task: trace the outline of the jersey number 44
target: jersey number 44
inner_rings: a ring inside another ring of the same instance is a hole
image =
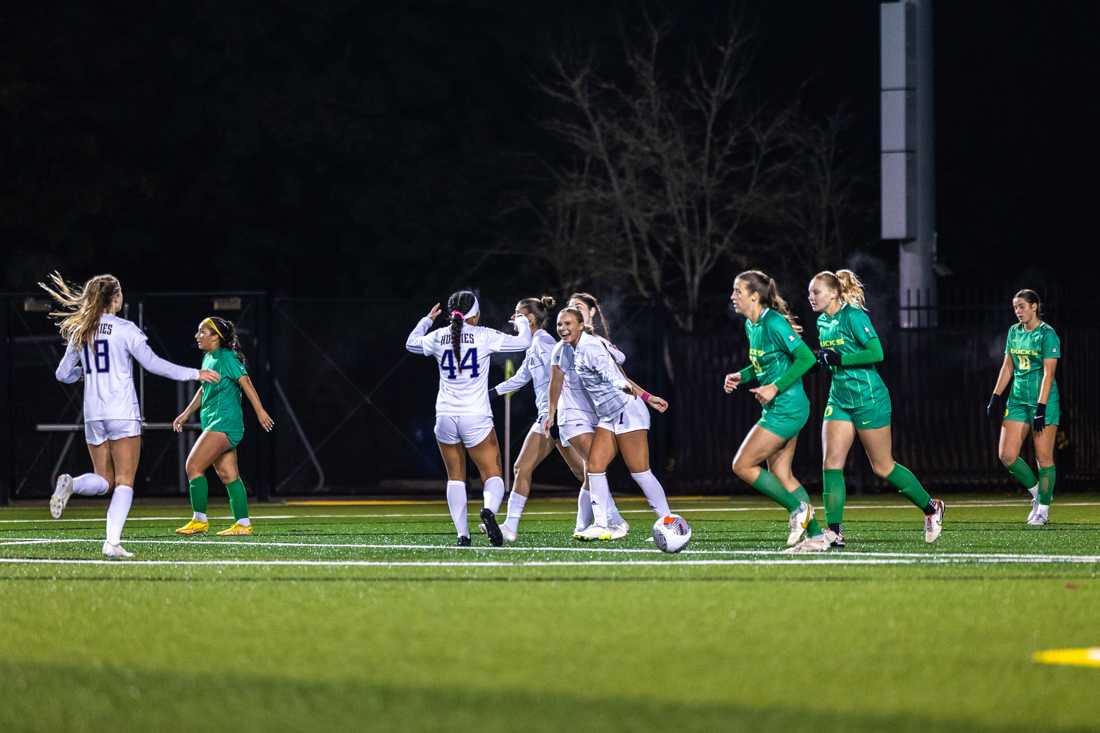
[[[447,379],[454,380],[462,371],[470,370],[470,378],[475,378],[479,376],[479,367],[476,347],[464,351],[460,362],[456,368],[454,354],[452,350],[445,351],[440,360],[440,369],[447,371]]]

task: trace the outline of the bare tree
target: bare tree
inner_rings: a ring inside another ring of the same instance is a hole
[[[693,331],[705,277],[726,257],[742,265],[760,246],[749,233],[753,222],[779,204],[783,195],[779,182],[790,161],[789,109],[772,110],[749,99],[744,87],[748,71],[748,39],[738,22],[731,22],[725,37],[703,53],[694,51],[679,74],[665,75],[659,66],[670,25],[655,23],[647,15],[638,42],[623,31],[623,59],[628,73],[622,82],[599,76],[591,59],[571,63],[556,57],[553,77],[541,85],[544,92],[562,105],[563,113],[545,124],[583,160],[591,163],[584,178],[570,179],[568,194],[571,204],[584,209],[599,231],[612,235],[602,252],[612,268],[625,274],[641,296],[662,301],[681,330]]]

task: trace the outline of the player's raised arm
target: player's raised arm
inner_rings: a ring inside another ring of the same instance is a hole
[[[406,341],[406,350],[412,353],[423,355],[430,355],[429,351],[425,350],[423,346],[423,338],[428,332],[431,326],[442,311],[440,303],[436,303],[429,311],[427,315],[421,318],[417,324],[409,334]]]

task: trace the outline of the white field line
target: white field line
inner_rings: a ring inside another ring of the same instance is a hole
[[[656,548],[578,547],[520,547],[512,546],[499,548],[477,547],[460,548],[448,545],[414,544],[318,543],[243,541],[146,540],[128,539],[126,545],[164,545],[208,548],[226,546],[264,548],[338,549],[455,551],[462,552],[526,553],[555,552],[569,553],[652,554]],[[1008,553],[927,553],[905,552],[861,552],[846,551],[827,556],[832,559],[857,558],[989,562],[1045,562],[1100,563],[1100,555],[1063,555]],[[795,557],[781,550],[738,550],[686,549],[680,555],[705,555],[763,557]],[[15,546],[35,544],[99,544],[102,540],[81,538],[43,539],[15,539],[0,542],[0,546]]]
[[[804,555],[797,559],[785,560],[767,558],[747,559],[677,560],[535,560],[511,562],[499,561],[388,561],[342,560],[134,560],[0,558],[0,565],[110,565],[118,567],[172,566],[347,567],[408,568],[420,567],[453,568],[582,567],[632,567],[717,566],[846,565],[957,565],[975,562],[932,555],[922,558],[875,558],[818,556],[814,559]],[[1000,559],[978,562],[978,564],[1051,564],[1080,562],[1080,559],[1058,560],[1051,556],[1027,556],[1012,560]]]
[[[450,518],[449,513],[343,513],[339,514],[253,514],[251,518],[259,520],[292,520],[365,518],[374,519],[399,518]],[[776,506],[740,507],[697,507],[687,506],[678,510],[685,514],[743,512],[769,512],[779,514],[782,510]],[[980,501],[948,502],[948,508],[967,507],[1030,507],[1030,500],[1006,500]],[[55,520],[51,518],[33,519],[0,519],[0,524],[34,523],[85,522],[106,521],[97,517],[60,519]],[[846,505],[845,511],[903,509],[910,506],[900,502],[896,504]],[[187,521],[192,517],[184,515],[162,516],[129,517],[126,522],[145,521]],[[522,516],[575,516],[575,511],[528,511]],[[1083,501],[1079,502],[1057,502],[1056,507],[1083,507],[1100,506],[1100,502]],[[650,509],[621,509],[622,514],[652,514]],[[231,515],[209,515],[214,519],[233,519]],[[480,504],[471,501],[470,506],[480,509]]]

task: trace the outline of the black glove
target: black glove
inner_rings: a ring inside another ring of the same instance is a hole
[[[1001,420],[1004,416],[1004,398],[1001,394],[993,393],[986,408],[987,417],[994,420]]]
[[[842,361],[840,353],[834,349],[821,349],[816,355],[818,363],[827,367],[840,367]]]
[[[549,429],[551,439],[557,443],[562,443],[559,431],[559,427],[556,421]]]
[[[1032,428],[1035,433],[1041,433],[1046,426],[1046,420],[1045,416],[1047,404],[1043,403],[1037,403],[1035,410],[1035,414],[1032,423]]]

